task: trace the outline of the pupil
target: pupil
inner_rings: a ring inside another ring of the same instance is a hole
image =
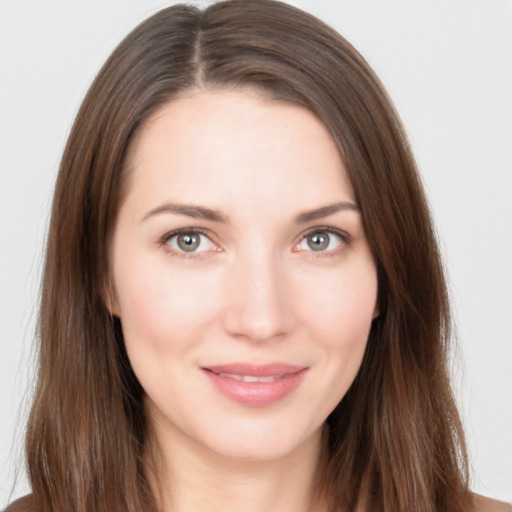
[[[326,234],[320,234],[316,233],[308,236],[307,241],[308,239],[308,244],[312,250],[317,251],[325,250],[329,244],[329,236]]]
[[[200,240],[199,236],[194,234],[183,234],[178,237],[178,244],[180,248],[184,251],[189,252],[193,252],[199,246]]]

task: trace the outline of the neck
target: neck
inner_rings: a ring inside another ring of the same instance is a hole
[[[158,510],[165,512],[241,512],[318,512],[326,508],[321,505],[318,491],[317,472],[322,452],[323,437],[320,429],[293,451],[277,459],[267,460],[244,460],[229,458],[210,451],[202,446],[197,446],[194,441],[184,435],[163,439],[155,433],[156,440],[158,445],[159,463],[158,479],[153,479],[152,484],[157,498]]]

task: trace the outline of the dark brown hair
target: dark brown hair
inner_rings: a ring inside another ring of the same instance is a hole
[[[234,0],[214,4],[203,11],[181,4],[163,10],[139,25],[117,48],[96,77],[76,117],[61,164],[55,192],[48,241],[39,319],[40,361],[37,389],[28,425],[26,451],[34,502],[41,511],[91,512],[112,511],[138,512],[156,508],[148,480],[148,425],[143,408],[144,394],[132,371],[125,352],[120,323],[108,313],[109,245],[128,178],[124,165],[128,147],[142,124],[162,105],[190,89],[253,88],[279,100],[291,102],[309,109],[327,126],[342,155],[362,213],[365,230],[378,268],[380,316],[373,322],[364,361],[354,384],[327,420],[329,428],[326,459],[321,483],[333,510],[404,512],[462,511],[467,494],[467,465],[462,429],[450,387],[447,364],[450,335],[450,319],[443,272],[426,201],[411,152],[399,120],[381,84],[362,57],[340,35],[315,18],[286,4],[269,0]]]

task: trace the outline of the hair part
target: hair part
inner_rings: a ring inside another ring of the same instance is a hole
[[[155,491],[149,483],[158,474],[158,454],[150,444],[151,434],[144,409],[144,393],[128,362],[119,319],[112,315],[109,251],[119,209],[131,180],[126,156],[140,127],[164,104],[190,91],[229,88],[261,91],[268,97],[302,106],[316,115],[330,131],[344,161],[362,213],[365,230],[379,273],[379,316],[373,322],[363,363],[353,386],[328,418],[327,461],[319,474],[322,488],[334,509],[342,507],[359,512],[462,511],[467,497],[467,459],[462,429],[449,382],[450,315],[444,277],[428,207],[404,130],[381,84],[362,57],[339,34],[315,18],[291,6],[272,0],[227,0],[201,10],[183,4],[164,9],[138,26],[116,49],[96,77],[79,110],[64,153],[56,185],[48,239],[39,318],[40,363],[37,388],[27,430],[26,453],[34,500],[42,511],[95,512],[117,510],[131,512],[156,509]]]

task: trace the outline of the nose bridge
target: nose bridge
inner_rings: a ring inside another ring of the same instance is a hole
[[[226,329],[230,334],[244,337],[256,341],[268,340],[289,333],[293,324],[293,318],[289,292],[287,287],[286,269],[282,260],[271,250],[260,245],[251,250],[243,251],[234,258],[231,274],[225,322]]]

